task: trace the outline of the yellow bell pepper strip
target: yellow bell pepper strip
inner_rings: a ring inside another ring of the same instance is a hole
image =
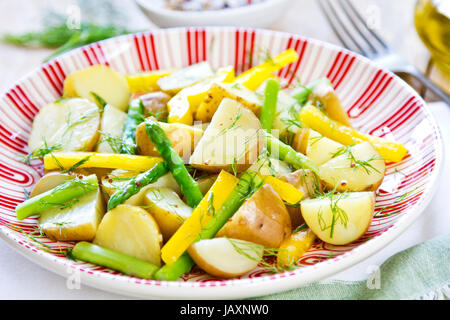
[[[294,49],[288,49],[282,53],[268,60],[263,63],[248,70],[240,75],[236,78],[235,82],[241,84],[251,90],[255,90],[266,80],[271,77],[273,73],[281,69],[287,65],[297,61],[299,57],[297,53]]]
[[[288,183],[269,175],[265,176],[261,176],[266,184],[269,184],[278,194],[281,198],[289,204],[295,204],[299,202],[303,198],[304,194],[299,190],[292,185]]]
[[[234,80],[234,67],[225,67],[219,69],[214,77],[209,78],[183,89],[170,99],[167,105],[169,110],[168,123],[180,123],[188,125],[193,125],[193,115],[206,96],[213,83],[220,82],[228,83]]]
[[[166,264],[170,264],[176,261],[188,248],[196,239],[200,232],[209,221],[214,213],[212,208],[220,208],[229,195],[240,180],[228,172],[222,170],[215,182],[198,205],[193,211],[191,216],[186,220],[163,247],[161,251],[161,255],[163,260]]]
[[[157,84],[158,80],[163,77],[169,76],[172,72],[171,70],[160,70],[156,71],[152,71],[139,73],[125,76],[128,83],[130,91],[133,93],[139,93],[155,91],[160,90],[159,86]]]
[[[213,210],[214,214],[206,225],[199,233],[195,241],[213,238],[217,233],[235,213],[246,199],[261,186],[262,182],[255,172],[247,171],[241,176],[238,182],[220,208]],[[155,274],[155,279],[160,280],[172,281],[177,279],[192,268],[194,262],[187,252],[184,252],[174,263],[163,265]]]
[[[315,234],[304,224],[295,231],[286,239],[282,243],[279,249],[277,257],[277,264],[281,267],[291,266],[297,262],[312,246],[316,238]]]
[[[395,162],[399,162],[407,155],[408,151],[402,144],[388,141],[379,137],[361,133],[354,129],[343,125],[331,119],[313,105],[308,105],[301,109],[299,116],[300,121],[303,125],[316,131],[328,138],[336,141],[345,145],[350,145],[366,141],[370,142],[383,158],[386,161]]]
[[[88,152],[55,152],[44,156],[44,166],[45,170],[64,170],[72,167],[84,159],[86,160],[77,167],[80,168],[106,168],[143,171],[150,169],[156,164],[163,160],[159,157],[153,157],[133,155],[123,154],[112,154]]]

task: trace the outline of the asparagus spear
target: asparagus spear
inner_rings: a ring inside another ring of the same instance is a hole
[[[178,184],[179,184],[182,192],[186,196],[186,201],[189,206],[194,207],[202,200],[203,196],[196,181],[191,177],[186,168],[183,161],[177,153],[172,147],[170,141],[163,130],[157,122],[151,119],[147,119],[145,122],[147,135],[155,146],[160,155],[164,159]]]
[[[264,95],[264,99],[261,111],[260,117],[260,121],[263,129],[270,133],[272,127],[277,105],[278,94],[280,86],[278,81],[273,79],[269,79],[266,84]]]
[[[136,148],[137,150],[136,141],[136,130],[137,126],[145,120],[144,113],[144,105],[140,99],[135,99],[130,103],[124,127],[122,138],[123,143],[122,148],[122,153],[129,154],[136,154]]]
[[[125,187],[115,192],[110,198],[108,202],[108,211],[114,208],[123,203],[133,195],[138,193],[141,189],[149,184],[156,182],[157,180],[168,172],[168,166],[163,162],[159,162],[152,168],[140,174],[135,178],[130,180]]]
[[[72,251],[72,256],[76,259],[107,267],[118,271],[128,275],[135,276],[146,279],[152,279],[154,274],[158,269],[158,267],[146,261],[135,258],[121,253],[92,244],[88,242],[83,241],[76,244]]]
[[[96,175],[94,174],[87,177],[80,179],[77,177],[72,180],[69,180],[58,186],[48,191],[27,200],[16,207],[16,211],[17,219],[21,220],[33,215],[38,214],[49,208],[56,206],[61,206],[68,201],[81,196],[98,188],[98,183]]]
[[[260,179],[257,174],[251,171],[245,171],[236,186],[223,204],[200,233],[196,240],[207,239],[213,238],[217,233],[234,214],[242,204],[244,200],[252,194],[257,189],[254,187],[259,185]],[[155,279],[173,281],[177,279],[185,273],[190,271],[194,263],[186,252],[173,263],[166,265],[159,269],[155,274]]]
[[[268,133],[266,133],[266,139],[267,148],[270,153],[274,158],[278,158],[290,164],[296,169],[309,169],[318,175],[318,168],[316,164],[310,159],[304,155],[296,151],[291,147],[289,145],[285,144],[275,137]]]

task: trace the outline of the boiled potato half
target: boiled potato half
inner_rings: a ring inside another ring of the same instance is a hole
[[[319,166],[323,164],[332,159],[333,159],[333,155],[337,153],[340,149],[344,147],[343,145],[326,137],[311,129],[306,129],[310,131],[309,132],[306,149],[306,156],[312,160]]]
[[[338,193],[313,199],[307,199],[301,202],[301,211],[306,223],[317,236],[324,242],[336,245],[344,245],[352,242],[358,239],[366,232],[370,225],[374,213],[375,201],[375,196],[374,192],[354,192],[352,193]]]
[[[292,171],[287,163],[278,159],[269,157],[263,152],[254,163],[250,166],[249,170],[256,172],[262,175],[280,176],[281,175],[291,173]]]
[[[120,153],[119,150],[113,150],[112,145],[114,148],[118,148],[113,143],[109,143],[107,139],[120,139],[121,141],[123,130],[124,124],[127,117],[126,113],[110,105],[106,105],[104,108],[100,127],[101,135],[100,142],[97,146],[97,152],[104,153]]]
[[[53,171],[55,172],[50,172],[46,174],[42,177],[39,180],[33,188],[30,194],[30,197],[33,197],[50,190],[62,184],[66,181],[72,179],[74,179],[76,176],[72,174],[68,173],[64,173]]]
[[[247,241],[225,238],[215,238],[213,239],[201,240],[193,244],[189,247],[188,252],[197,265],[202,269],[211,275],[224,278],[231,278],[240,276],[256,268],[258,264],[263,258],[264,247]]]
[[[98,131],[100,123],[100,111],[95,104],[85,99],[77,98],[63,99],[43,107],[36,116],[33,122],[31,133],[27,144],[32,151],[40,148],[47,144],[48,147],[53,146],[60,145],[59,151],[91,151],[95,146],[99,137]]]
[[[103,200],[100,189],[93,191],[78,198],[63,204],[68,207],[60,206],[56,206],[41,213],[39,220],[39,226],[50,239],[65,241],[92,241],[96,235],[100,222],[105,212]]]
[[[125,111],[127,110],[129,101],[131,95],[127,81],[125,77],[106,65],[96,65],[74,72],[67,77],[64,82],[64,95],[68,97],[82,97],[95,103],[99,103],[92,93],[94,93],[104,99],[107,103],[120,110]]]
[[[291,222],[289,214],[282,200],[270,185],[264,184],[249,198],[244,203],[234,215],[222,228],[218,233],[216,237],[225,237],[253,242],[265,246],[272,248],[278,248],[286,237],[291,234]]]
[[[225,98],[220,105],[211,122],[196,147],[189,161],[192,166],[205,171],[218,172],[223,169],[228,171],[232,165],[239,171],[245,170],[255,162],[264,144],[264,137],[259,119],[249,110],[241,104],[231,99]]]
[[[376,190],[381,184],[385,174],[385,162],[376,149],[368,142],[364,142],[350,147],[346,146],[340,149],[340,154],[325,163],[319,167],[320,177],[330,189],[336,189],[338,191],[361,191]]]
[[[120,205],[106,213],[99,226],[93,243],[105,248],[113,250],[139,259],[147,261],[157,266],[161,265],[160,251],[162,242],[162,236],[159,228],[154,218],[145,210],[139,207],[127,205]]]
[[[183,202],[175,191],[171,189],[162,187],[164,188],[150,188],[146,190],[144,203],[148,212],[150,212],[155,219],[159,226],[163,235],[164,240],[167,241],[175,232],[187,218],[191,216],[193,209]]]
[[[203,135],[203,130],[199,128],[178,123],[170,123],[158,122],[167,136],[171,143],[172,147],[185,162],[187,163],[196,146],[202,137]],[[151,156],[160,156],[146,132],[145,123],[141,123],[136,130],[136,140],[139,154]]]

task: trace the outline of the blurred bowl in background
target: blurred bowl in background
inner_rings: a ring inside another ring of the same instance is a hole
[[[268,0],[258,3],[236,8],[231,8],[219,10],[197,11],[182,11],[167,9],[165,0],[136,0],[137,4],[151,21],[160,27],[208,26],[232,26],[262,28],[267,27],[275,23],[287,10],[290,0]]]

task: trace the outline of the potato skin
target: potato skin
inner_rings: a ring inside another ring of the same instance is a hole
[[[185,162],[187,162],[197,144],[203,135],[203,131],[199,128],[189,126],[177,123],[165,123],[161,122],[160,124],[162,128],[171,142],[173,148]],[[136,140],[139,152],[140,155],[156,156],[160,156],[146,132],[145,123],[141,123],[136,130]]]
[[[240,208],[235,214],[230,221],[226,223],[222,229],[218,232],[217,236],[243,240],[259,244],[273,248],[278,248],[286,237],[290,236],[291,232],[291,220],[288,212],[282,200],[270,185],[265,184],[258,189]]]

